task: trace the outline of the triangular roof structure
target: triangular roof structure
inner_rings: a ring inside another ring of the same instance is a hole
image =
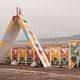
[[[6,57],[6,52],[7,54],[8,50],[12,45],[12,44],[15,40],[20,30],[21,29],[22,29],[25,35],[28,39],[28,41],[33,48],[34,52],[35,50],[42,63],[44,67],[48,67],[51,66],[48,60],[48,59],[45,54],[41,46],[36,37],[30,28],[30,27],[27,22],[26,20],[23,20],[21,12],[21,8],[20,10],[17,6],[16,16],[13,16],[7,29],[3,38],[4,45],[1,49],[0,47],[0,61],[4,61]]]

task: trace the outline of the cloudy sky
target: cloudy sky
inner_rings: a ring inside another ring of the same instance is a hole
[[[7,27],[12,16],[16,14],[15,13],[16,6],[20,6],[22,8],[22,12],[24,19],[26,19],[29,23],[31,26],[31,27],[35,33],[38,38],[44,38],[55,37],[66,36],[70,36],[76,34],[80,34],[80,0],[0,0],[0,38],[2,38],[5,31]],[[21,35],[21,37],[22,39],[23,37],[21,33],[23,32],[21,32],[19,36]]]

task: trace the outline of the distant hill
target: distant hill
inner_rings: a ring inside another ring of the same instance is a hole
[[[70,40],[75,40],[80,39],[80,34],[71,36],[67,37],[63,37],[53,38],[46,38],[38,39],[41,44],[62,44],[66,43]],[[21,41],[16,41],[16,43],[26,43],[26,40],[19,40]]]

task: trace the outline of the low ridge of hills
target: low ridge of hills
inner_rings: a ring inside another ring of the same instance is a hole
[[[49,45],[54,44],[62,44],[66,43],[70,40],[79,40],[80,38],[80,34],[75,35],[66,37],[62,37],[52,38],[42,38],[38,39],[41,44],[51,44]],[[26,43],[26,40],[18,40],[20,41],[16,41],[15,43]]]

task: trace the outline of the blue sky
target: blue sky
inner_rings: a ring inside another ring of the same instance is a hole
[[[43,38],[56,37],[65,36],[69,36],[77,34],[80,34],[80,0],[0,0],[0,39],[2,38],[8,25],[10,20],[13,15],[15,15],[15,12],[16,6],[20,6],[22,10],[23,17],[28,21],[31,26],[31,27],[35,33],[38,38]],[[26,39],[24,38],[26,37],[22,36],[22,32],[18,35],[21,36],[17,39]]]

